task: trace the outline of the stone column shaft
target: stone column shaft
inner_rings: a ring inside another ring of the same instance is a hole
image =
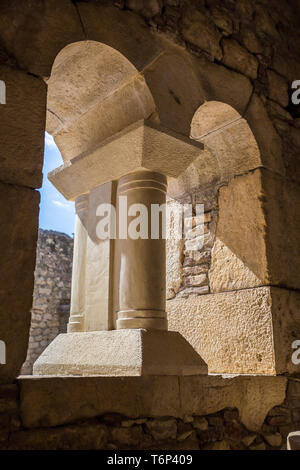
[[[86,261],[87,233],[88,208],[89,194],[84,194],[76,199],[75,206],[76,213],[75,224],[74,249],[73,256],[72,278],[71,295],[71,308],[68,326],[68,332],[80,332],[84,331],[85,298]]]
[[[118,233],[115,245],[115,280],[114,287],[117,291],[117,304],[116,308],[117,318],[116,324],[118,329],[133,329],[137,328],[154,329],[167,329],[167,323],[165,307],[166,301],[166,269],[165,265],[166,251],[166,242],[160,234],[158,239],[151,239],[151,204],[165,204],[166,200],[167,181],[165,176],[159,173],[147,171],[138,171],[121,178],[118,183],[117,194],[117,218],[118,232],[120,232],[120,215],[124,218],[124,213],[120,214],[120,196],[126,196],[128,209],[134,204],[142,204],[148,209],[148,239],[131,239],[128,235],[127,239],[120,239],[120,233]],[[127,216],[127,228],[135,217]]]

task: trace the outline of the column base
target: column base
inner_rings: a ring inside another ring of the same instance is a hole
[[[93,375],[112,376],[176,375],[196,375],[208,373],[207,365],[180,333],[169,331],[137,329],[117,330],[60,334],[46,349],[33,365],[33,375],[60,375],[89,376]]]

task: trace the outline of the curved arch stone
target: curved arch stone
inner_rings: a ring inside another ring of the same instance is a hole
[[[64,159],[68,161],[89,150],[101,142],[133,123],[141,119],[148,118],[155,113],[155,105],[150,92],[142,76],[132,64],[121,54],[116,50],[104,44],[93,41],[84,41],[69,45],[60,52],[54,62],[51,75],[48,81],[47,129],[54,137]]]
[[[177,180],[173,180],[169,187],[169,196],[174,197],[183,196],[185,193],[193,191],[207,185],[222,184],[231,180],[234,176],[242,174],[262,166],[262,161],[259,149],[253,134],[246,120],[231,106],[223,102],[215,101],[208,101],[199,107],[193,117],[191,124],[191,138],[204,143],[205,150],[188,168]]]

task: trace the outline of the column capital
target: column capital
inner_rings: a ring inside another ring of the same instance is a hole
[[[76,157],[55,170],[49,173],[48,178],[54,185],[67,199],[74,200],[79,196],[88,192],[93,188],[113,180],[118,180],[127,174],[141,170],[147,170],[157,172],[169,177],[178,178],[194,160],[202,154],[203,144],[173,131],[160,126],[155,126],[144,120],[139,120],[118,133],[102,142],[96,147]]]

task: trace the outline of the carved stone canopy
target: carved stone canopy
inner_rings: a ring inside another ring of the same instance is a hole
[[[76,157],[48,174],[48,178],[53,184],[67,199],[72,200],[96,187],[113,180],[117,180],[129,173],[144,169],[158,172],[170,177],[177,178],[200,154],[203,149],[203,144],[192,140],[182,135],[169,130],[160,126],[155,126],[144,120],[140,120],[104,141],[97,147]]]

